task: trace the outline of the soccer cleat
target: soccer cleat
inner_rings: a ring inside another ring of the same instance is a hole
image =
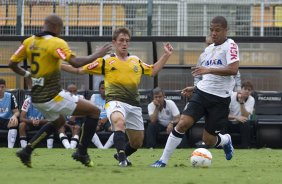
[[[127,161],[125,160],[120,162],[119,163],[120,168],[121,167],[125,167],[129,166]]]
[[[88,154],[83,155],[79,153],[78,149],[77,151],[72,154],[72,158],[75,160],[80,162],[84,165],[88,167],[93,167],[94,165],[94,164],[91,160]]]
[[[231,160],[233,156],[234,152],[234,147],[233,149],[231,137],[229,134],[225,134],[227,135],[229,140],[228,143],[223,146],[224,152],[225,152],[226,160]]]
[[[31,165],[31,154],[27,153],[26,149],[24,148],[16,152],[16,156],[20,158],[21,162],[27,167],[29,168],[33,167]]]
[[[124,167],[128,166],[132,166],[132,164],[126,156],[126,161],[125,159],[126,163],[126,166],[122,166]],[[118,153],[114,154],[114,158],[118,161],[119,161],[118,154],[116,154]],[[122,164],[123,161],[119,163],[119,167],[120,166],[125,164]]]
[[[151,164],[151,167],[156,167],[157,168],[164,167],[167,165],[161,161],[163,160],[157,160],[155,163]]]

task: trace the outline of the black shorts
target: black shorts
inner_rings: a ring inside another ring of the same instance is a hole
[[[26,131],[31,131],[40,130],[40,128],[44,125],[35,126],[32,124],[27,124]]]
[[[217,135],[224,127],[224,125],[228,120],[229,110],[229,106],[231,99],[230,97],[224,98],[220,97],[207,93],[204,92],[196,88],[194,91],[192,96],[184,109],[183,114],[186,115],[193,117],[194,121],[195,122],[199,121],[202,117],[205,117],[205,130],[209,133],[213,135]]]

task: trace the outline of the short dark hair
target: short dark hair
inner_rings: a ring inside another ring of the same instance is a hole
[[[5,80],[1,78],[0,81],[0,85],[6,85],[6,81]]]
[[[163,92],[162,88],[158,87],[154,88],[152,91],[153,95],[159,94],[160,93],[164,94],[164,90]]]
[[[130,39],[131,37],[131,33],[129,29],[125,27],[121,27],[119,28],[118,28],[114,31],[112,36],[112,40],[116,40],[120,33],[121,33],[125,34],[129,36]]]
[[[241,86],[241,88],[247,88],[247,87],[251,88],[252,91],[253,89],[253,84],[249,81],[244,81]]]
[[[100,88],[103,84],[104,86],[104,80],[102,80],[101,82],[100,80],[99,87]]]
[[[221,16],[217,16],[213,18],[211,22],[211,23],[216,24],[222,24],[220,25],[224,28],[227,28],[228,26],[227,19],[226,21],[225,17]]]

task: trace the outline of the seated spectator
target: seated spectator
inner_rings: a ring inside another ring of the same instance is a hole
[[[66,116],[66,121],[65,125],[61,127],[58,131],[59,133],[59,137],[62,143],[66,149],[75,149],[79,140],[80,131],[82,123],[85,121],[85,117],[73,116],[68,116],[67,118]],[[71,95],[77,96],[79,98],[84,98],[84,96],[82,95],[77,94],[77,87],[75,84],[71,84],[67,86],[67,91],[71,93]],[[66,129],[70,130],[72,134],[72,139],[71,137],[70,143],[66,134]]]
[[[105,92],[104,80],[102,80],[99,84],[99,94],[93,94],[91,97],[90,101],[100,109],[100,115],[98,123],[96,130],[96,132],[103,131],[108,132],[112,132],[112,129],[111,124],[108,119],[107,116],[105,108],[106,99]],[[113,135],[112,133],[105,145],[101,147],[100,146],[98,147],[97,145],[100,145],[101,142],[97,134],[94,134],[92,141],[98,148],[102,148],[106,149],[111,147],[113,144]]]
[[[242,83],[241,90],[237,92],[234,92],[231,97],[230,108],[229,121],[227,124],[227,132],[230,133],[235,132],[239,127],[239,131],[241,135],[241,144],[242,148],[247,148],[250,146],[251,126],[252,121],[250,121],[250,118],[254,110],[255,101],[251,94],[253,90],[253,86],[251,82],[247,81]]]
[[[161,88],[157,87],[153,90],[153,101],[149,104],[148,105],[148,110],[149,120],[146,134],[146,138],[147,148],[154,148],[157,144],[157,137],[159,133],[165,131],[168,136],[173,129],[173,128],[178,122],[180,118],[180,113],[178,108],[175,103],[171,100],[165,99],[165,94],[164,92]]]
[[[42,126],[48,122],[37,108],[33,106],[31,100],[32,100],[30,96],[26,98],[22,106],[20,116],[19,132],[19,136],[21,148],[25,148],[27,144],[27,135],[26,131],[37,130],[39,130],[41,127]],[[53,141],[54,143],[53,135],[50,135],[47,139],[47,148],[53,148]]]
[[[17,134],[18,122],[19,114],[18,105],[16,99],[16,98],[13,94],[6,92],[6,82],[4,79],[0,79],[0,129],[7,130],[8,130],[7,141],[8,139],[8,148],[13,148],[16,140]]]

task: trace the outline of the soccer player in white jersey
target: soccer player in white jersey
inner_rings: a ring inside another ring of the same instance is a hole
[[[161,158],[151,165],[153,167],[165,167],[172,153],[180,143],[186,131],[196,122],[205,115],[205,128],[203,132],[203,140],[208,147],[223,147],[225,154],[227,160],[231,160],[233,155],[234,150],[232,144],[231,137],[228,133],[223,135],[219,133],[228,119],[230,98],[235,83],[233,75],[236,75],[239,65],[239,52],[237,44],[233,40],[226,37],[228,28],[226,19],[221,16],[217,16],[211,20],[210,31],[214,43],[210,45],[205,49],[203,58],[204,65],[198,66],[192,68],[192,76],[202,75],[203,79],[197,83],[197,86],[187,87],[182,90],[183,95],[190,95],[193,90],[193,93],[189,101],[184,109],[179,122],[169,136]]]

